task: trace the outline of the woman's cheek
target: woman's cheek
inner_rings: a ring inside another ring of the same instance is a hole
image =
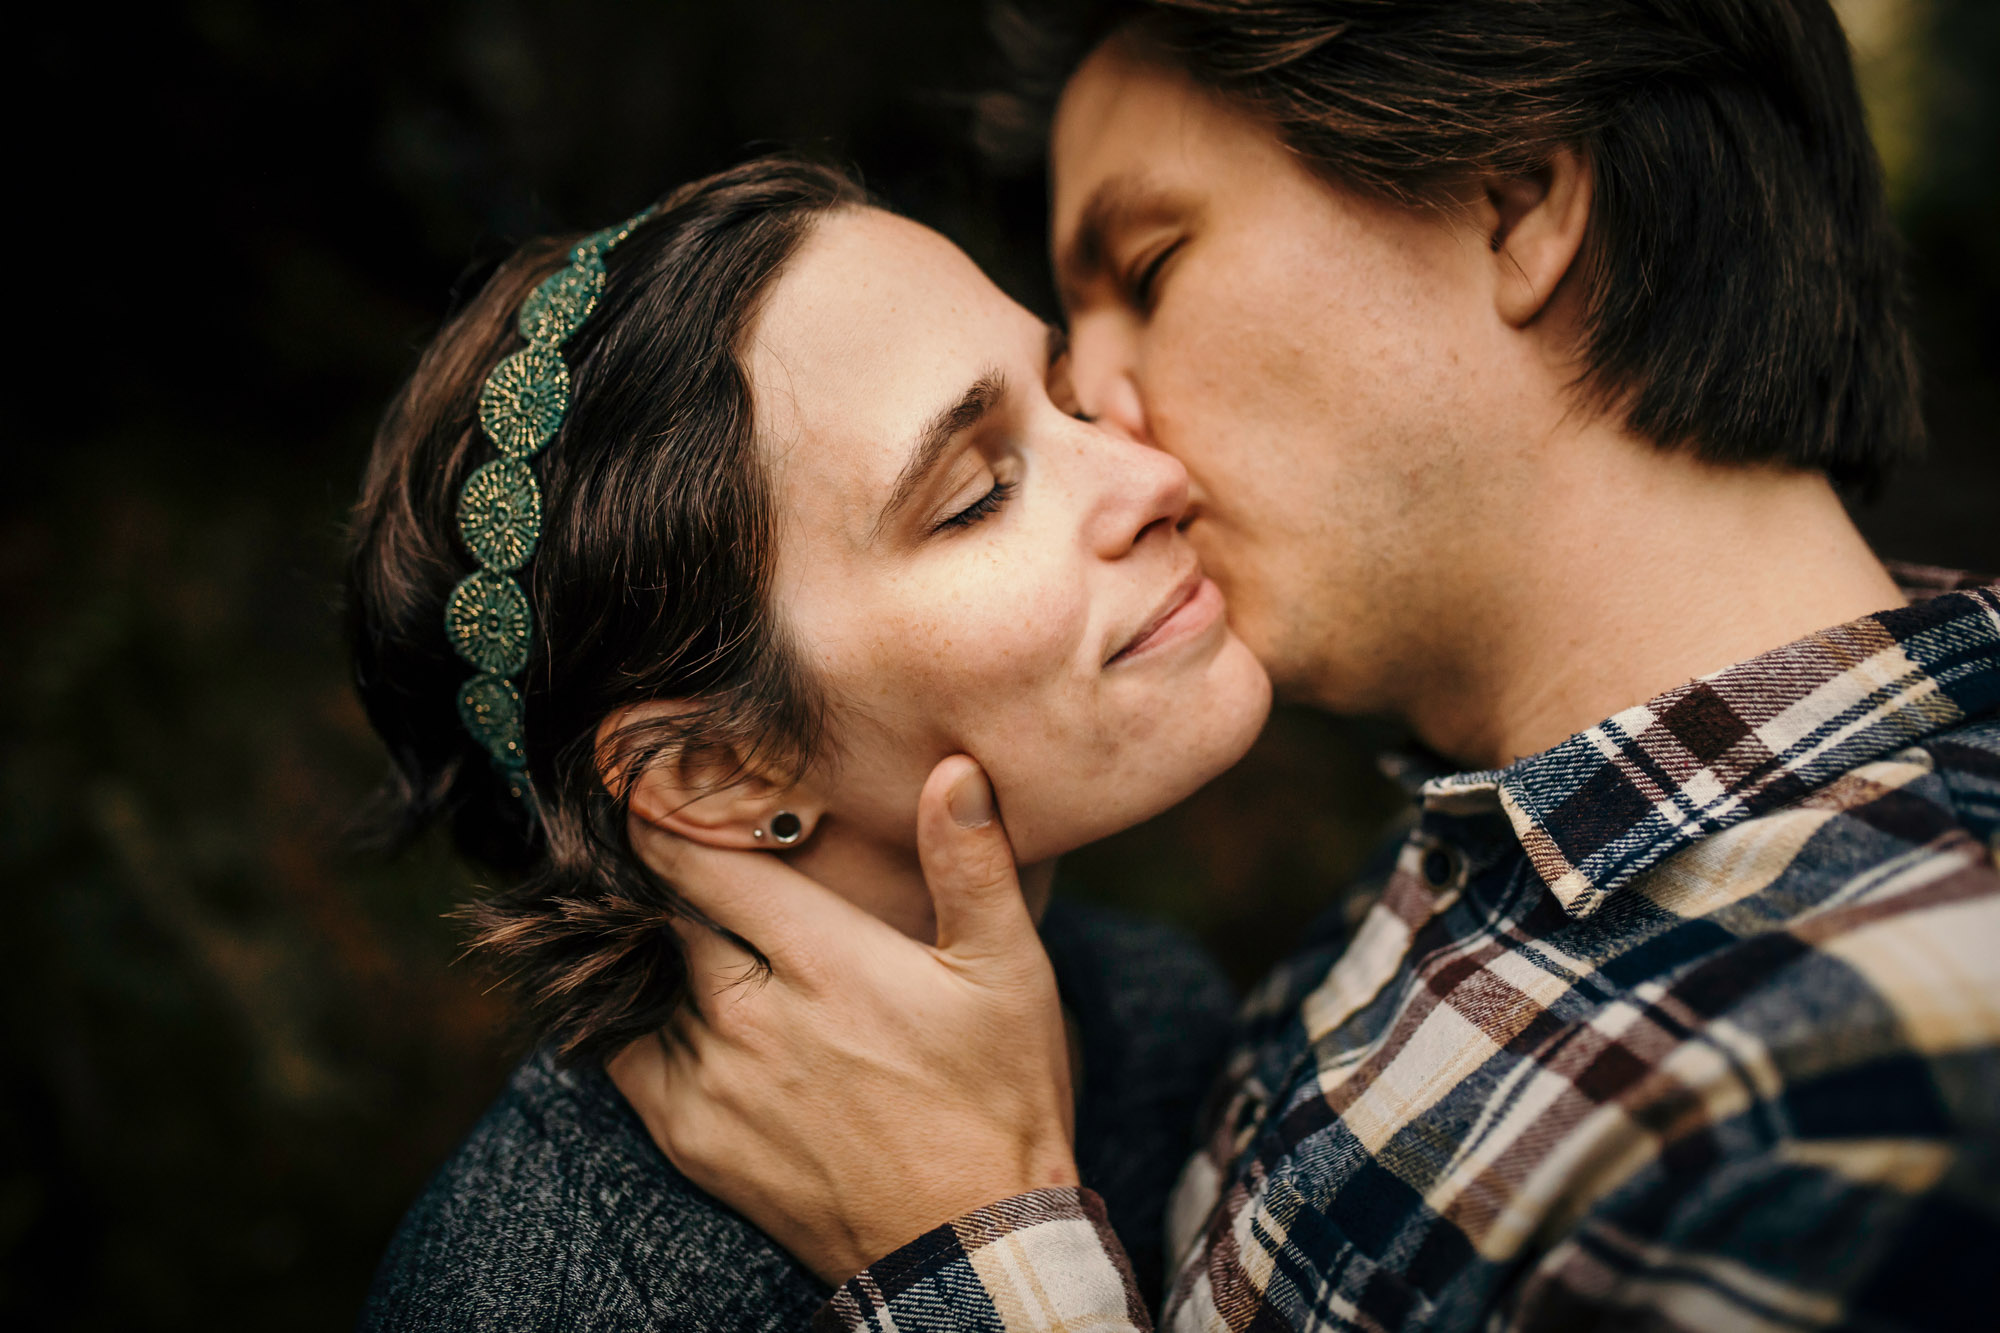
[[[1089,622],[1088,608],[1073,582],[1056,576],[1030,577],[1035,571],[1024,562],[1006,571],[1006,577],[993,580],[980,596],[962,602],[962,618],[952,629],[964,672],[990,693],[1040,695],[1059,682],[1074,680]]]
[[[1038,548],[1024,541],[964,552],[963,557],[877,584],[872,596],[856,597],[851,582],[844,597],[807,600],[794,626],[814,652],[831,693],[869,719],[875,742],[908,752],[910,758],[965,749],[988,762],[1003,762],[1009,750],[1046,750],[1053,736],[1088,723],[1088,682],[1078,672],[1096,662],[1085,646],[1092,624],[1079,577],[1054,557],[1071,544],[1047,541]]]
[[[901,696],[927,713],[939,744],[973,749],[1008,743],[1010,735],[1027,736],[1074,714],[1077,668],[1089,619],[1081,602],[1060,580],[1030,577],[1032,566],[981,570],[982,578],[932,599],[926,615],[905,617],[884,628],[883,649],[895,662],[883,662],[882,680],[902,682]]]

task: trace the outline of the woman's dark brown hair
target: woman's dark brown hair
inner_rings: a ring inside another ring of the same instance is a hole
[[[739,350],[763,297],[820,216],[866,200],[854,180],[825,166],[766,158],[679,188],[610,256],[601,304],[565,349],[574,384],[569,415],[538,461],[544,504],[543,539],[522,578],[535,612],[536,644],[521,680],[533,802],[523,803],[458,721],[454,696],[470,672],[445,639],[443,611],[452,588],[473,566],[457,543],[456,500],[467,475],[494,453],[476,427],[476,399],[487,372],[522,343],[513,325],[523,297],[565,261],[573,235],[523,244],[436,337],[381,423],[353,519],[349,571],[350,634],[360,694],[394,761],[389,799],[404,833],[448,820],[460,850],[507,881],[468,909],[477,945],[515,979],[569,1059],[604,1053],[661,1025],[685,998],[685,963],[670,921],[691,911],[635,860],[626,838],[623,801],[600,777],[599,724],[628,705],[663,698],[693,705],[670,720],[624,730],[614,746],[628,774],[670,748],[796,771],[813,756],[820,706],[811,681],[767,613],[773,527],[766,479],[753,444],[752,398]]]
[[[1594,171],[1594,201],[1584,261],[1588,300],[1584,387],[1644,437],[1722,463],[1774,462],[1817,470],[1862,491],[1921,446],[1922,432],[1901,262],[1843,31],[1826,0],[1017,0],[999,6],[997,28],[1017,67],[1018,95],[993,99],[983,127],[991,146],[1039,152],[1055,96],[1083,58],[1111,33],[1132,32],[1148,50],[1272,126],[1279,138],[1333,182],[1394,202],[1425,207],[1480,175],[1533,173],[1559,148],[1579,149]]]

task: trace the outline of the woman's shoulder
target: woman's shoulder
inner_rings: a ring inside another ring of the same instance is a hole
[[[663,1159],[607,1077],[596,1067],[563,1069],[546,1050],[530,1057],[406,1214],[377,1272],[360,1327],[402,1333],[482,1328],[780,1329],[802,1327],[824,1298],[825,1289],[754,1227],[688,1182]]]
[[[1078,1015],[1081,1021],[1103,1023],[1122,1041],[1136,1040],[1150,1048],[1153,1038],[1170,1037],[1181,1047],[1191,1039],[1224,1040],[1232,1022],[1236,999],[1229,981],[1211,954],[1183,931],[1164,922],[1137,917],[1109,907],[1059,897],[1049,904],[1040,932],[1067,1002],[1074,1008],[1088,1008],[1092,1013]]]

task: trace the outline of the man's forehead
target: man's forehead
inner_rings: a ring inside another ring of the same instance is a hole
[[[1072,246],[1078,263],[1099,262],[1101,241],[1121,229],[1183,214],[1197,202],[1212,155],[1196,145],[1216,109],[1208,95],[1184,72],[1114,36],[1083,62],[1063,93],[1052,128],[1051,155],[1053,202],[1051,241],[1059,272]]]
[[[1056,106],[1052,129],[1058,141],[1071,129],[1093,139],[1109,124],[1123,122],[1140,129],[1153,120],[1165,104],[1185,99],[1198,92],[1198,86],[1176,60],[1152,49],[1129,32],[1114,33],[1086,56],[1067,79]]]
[[[1227,113],[1227,104],[1193,78],[1179,62],[1126,34],[1111,36],[1082,61],[1066,83],[1055,108],[1049,146],[1059,194],[1073,177],[1082,188],[1087,178],[1106,175],[1148,163],[1156,164],[1217,112]]]

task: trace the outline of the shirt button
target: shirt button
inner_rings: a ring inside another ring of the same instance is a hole
[[[1421,863],[1421,871],[1426,882],[1434,889],[1444,889],[1455,883],[1458,878],[1461,861],[1459,854],[1454,849],[1444,846],[1434,846],[1424,853]]]

